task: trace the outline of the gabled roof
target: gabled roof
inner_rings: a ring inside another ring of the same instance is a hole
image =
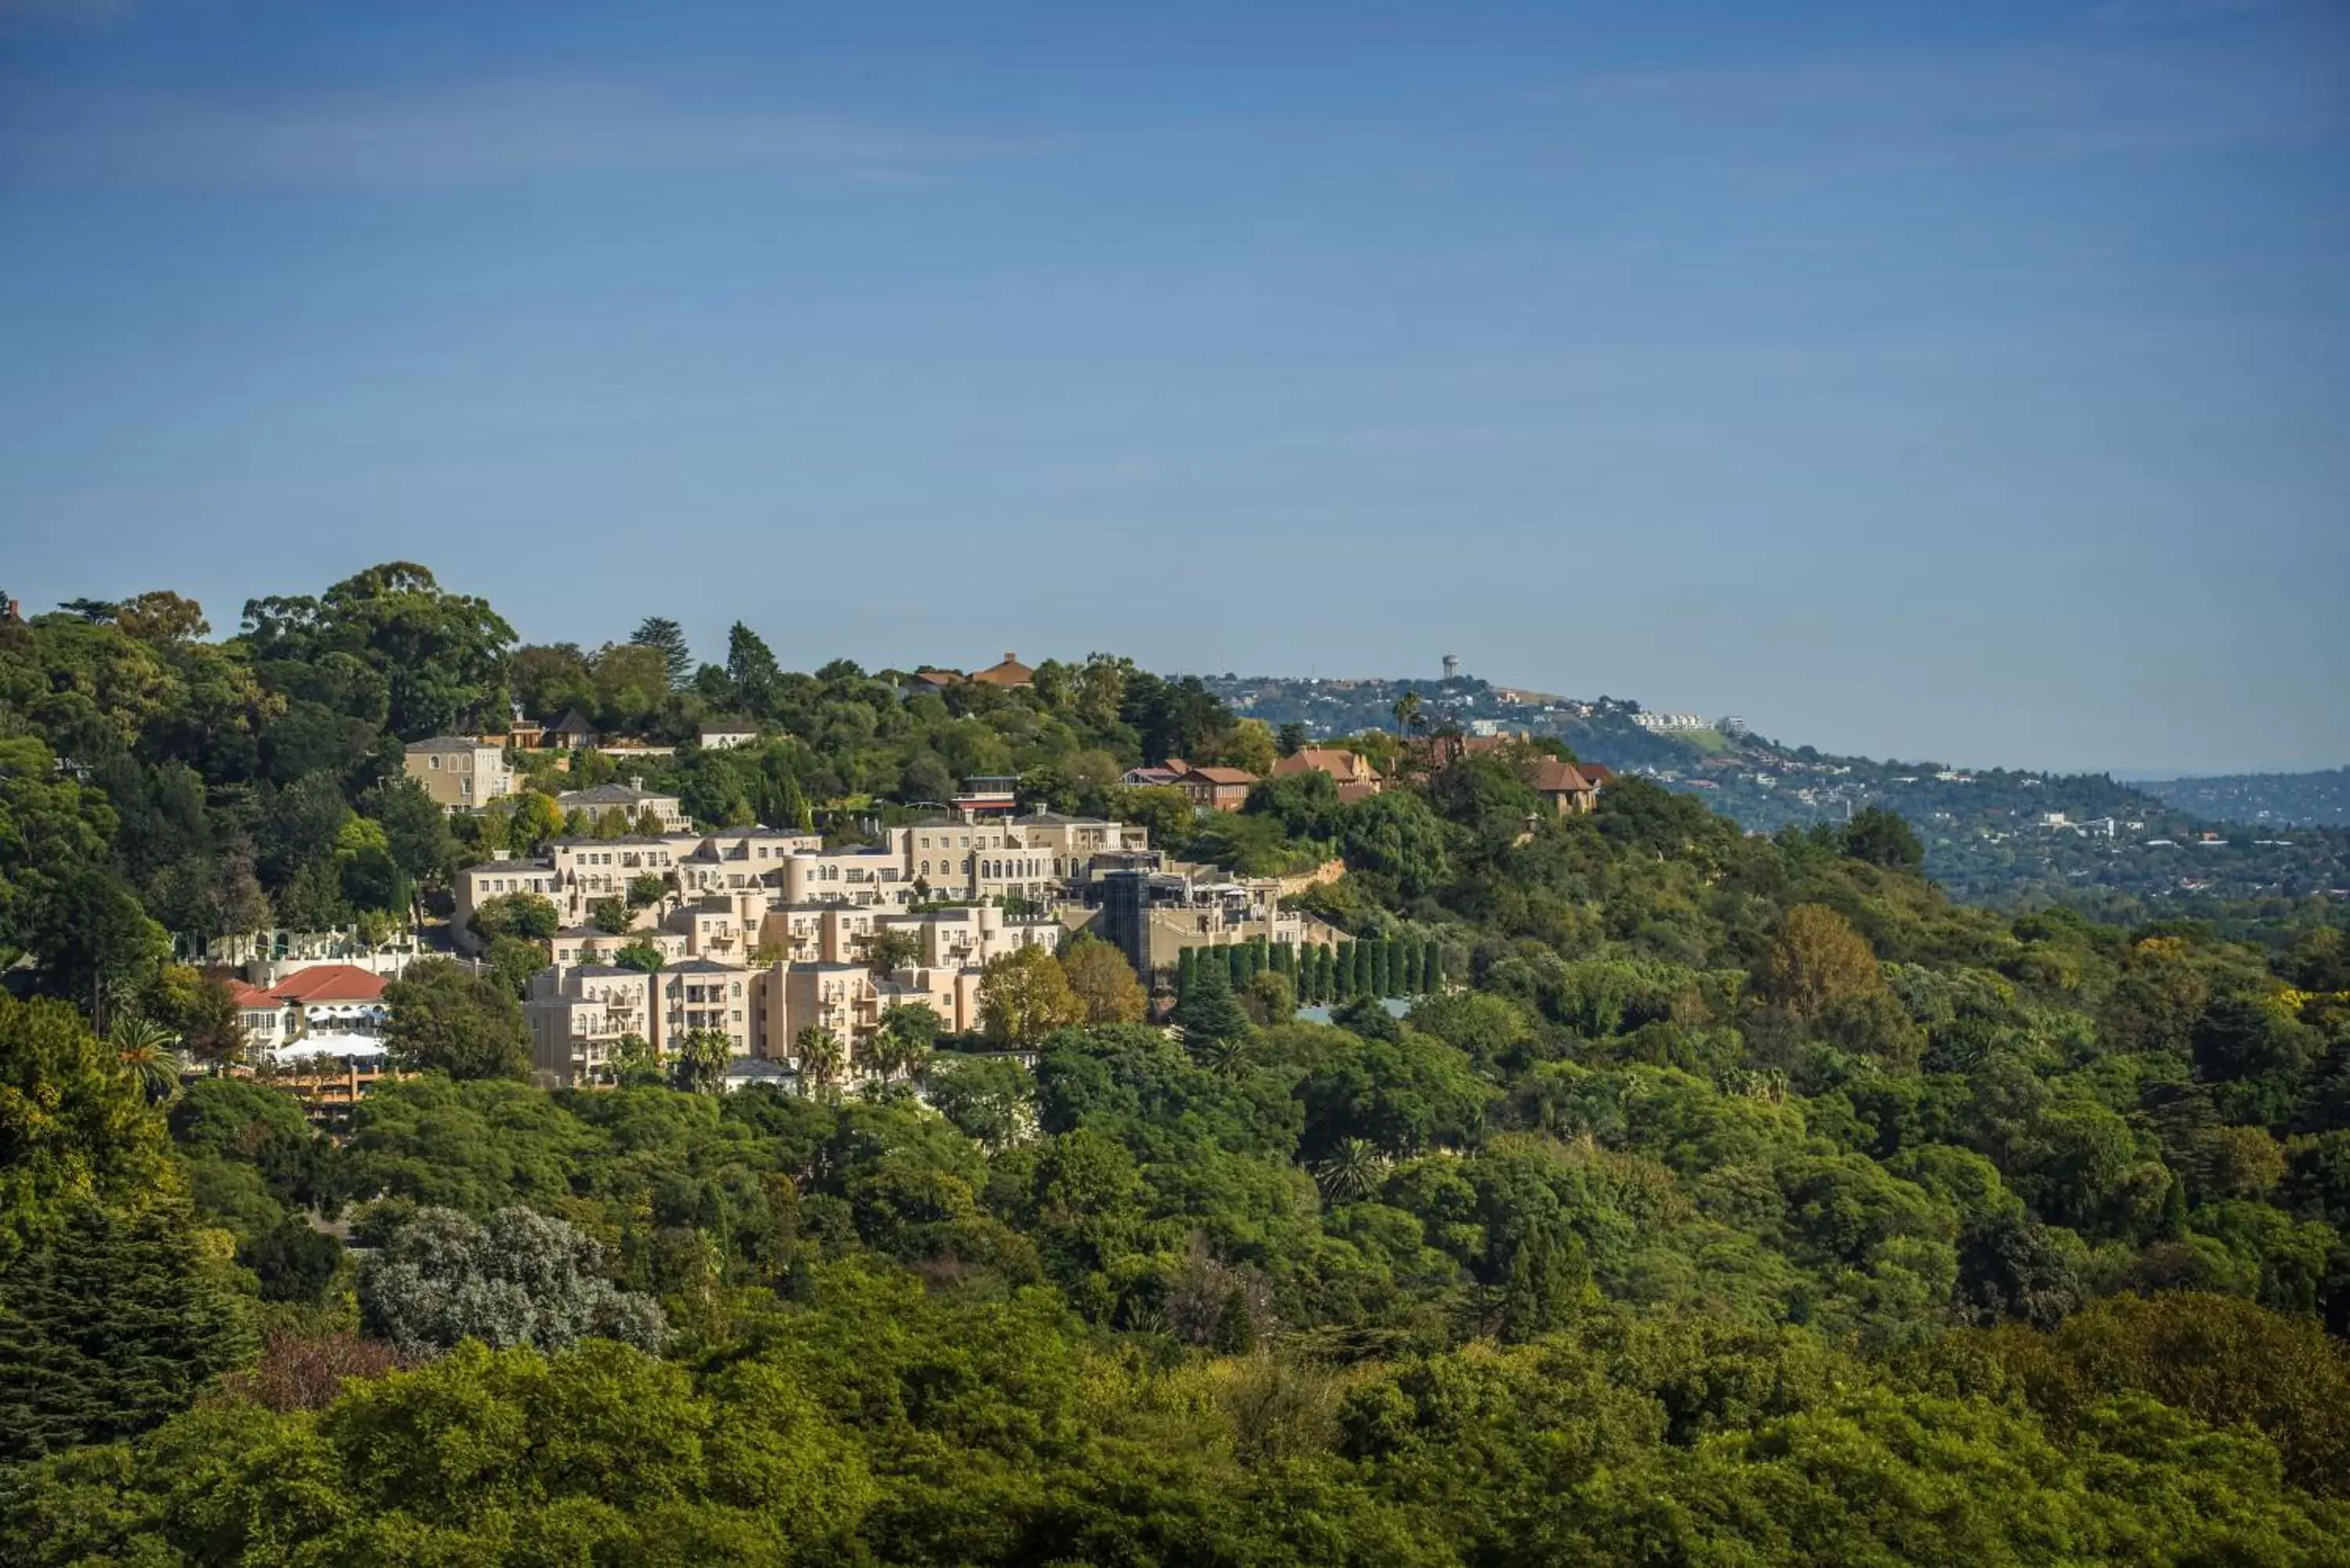
[[[596,734],[595,728],[577,709],[574,708],[566,713],[562,720],[549,729],[549,733]]]
[[[283,1004],[279,999],[273,996],[267,992],[240,981],[231,981],[226,983],[234,1003],[239,1010],[274,1009]]]
[[[325,964],[312,966],[294,972],[271,988],[271,994],[284,1002],[306,1006],[335,1002],[372,1002],[380,1001],[386,983],[381,976],[350,964]]]
[[[404,749],[408,754],[422,754],[433,753],[468,753],[497,742],[480,738],[454,735],[442,735],[409,742]]]
[[[1224,766],[1192,766],[1182,776],[1183,781],[1198,781],[1218,785],[1254,784],[1258,781],[1257,776],[1243,770]]]
[[[1320,771],[1340,783],[1377,783],[1381,776],[1368,760],[1357,753],[1344,749],[1308,746],[1278,762],[1273,770],[1274,776],[1287,776]]]
[[[1035,674],[1034,669],[1018,661],[1014,653],[1007,650],[999,663],[972,672],[968,679],[973,682],[1005,688],[1032,685]]]
[[[1575,765],[1554,757],[1545,757],[1535,765],[1529,782],[1536,792],[1545,794],[1578,794],[1590,792],[1594,787],[1590,782]]]

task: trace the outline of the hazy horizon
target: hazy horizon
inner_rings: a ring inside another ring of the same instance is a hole
[[[2350,562],[2350,13],[2321,0],[2116,0],[1918,8],[1816,0],[1791,8],[1396,4],[1324,11],[1209,3],[1164,13],[1045,4],[783,14],[758,5],[300,6],[274,0],[0,0],[0,584],[32,608],[167,586],[201,598],[224,635],[246,597],[315,591],[371,562],[408,558],[497,605],[526,639],[599,643],[668,614],[710,658],[739,618],[795,668],[1124,652],[1153,670],[1431,678],[1447,649],[1491,681],[1746,718],[1762,733],[1843,753],[2151,776],[2333,768],[2350,757],[2341,594]]]

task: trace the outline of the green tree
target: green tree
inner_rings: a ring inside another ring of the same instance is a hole
[[[672,689],[684,685],[693,668],[689,644],[681,628],[674,619],[660,617],[647,617],[639,626],[629,640],[632,645],[653,649],[660,654],[669,684]]]
[[[87,1200],[112,1208],[134,1207],[146,1194],[170,1187],[170,1164],[161,1125],[110,1047],[99,1041],[72,1008],[51,1001],[21,1002],[0,992],[0,1266],[58,1226],[67,1211]]]
[[[868,963],[878,972],[887,974],[915,966],[921,960],[922,941],[914,932],[901,929],[885,928],[875,931],[868,940],[865,956]]]
[[[921,1003],[899,1003],[889,1007],[882,1012],[876,1033],[864,1052],[866,1064],[884,1077],[919,1076],[928,1062],[944,1023],[931,1007]]]
[[[704,1094],[718,1093],[733,1053],[732,1038],[719,1031],[699,1030],[687,1033],[677,1043],[672,1054],[672,1071],[675,1086],[683,1091]]]
[[[648,973],[656,973],[665,967],[667,960],[661,950],[650,941],[638,941],[617,950],[612,956],[612,961],[617,965]]]
[[[553,901],[540,894],[523,891],[498,895],[484,901],[470,917],[467,927],[473,934],[487,940],[504,937],[546,942],[560,930],[560,914]]]
[[[820,1088],[827,1088],[837,1084],[847,1065],[847,1051],[846,1044],[833,1031],[817,1024],[802,1028],[795,1037],[794,1047],[800,1072],[810,1084]]]
[[[1188,1047],[1201,1052],[1216,1042],[1245,1040],[1250,1031],[1248,1015],[1233,994],[1222,951],[1206,949],[1211,961],[1201,961],[1195,971],[1191,985],[1180,996],[1170,1017]]]
[[[1869,807],[1855,815],[1842,833],[1842,851],[1851,857],[1888,868],[1913,871],[1924,865],[1925,848],[1910,826],[1899,815],[1883,807]]]
[[[1295,1016],[1298,1006],[1295,988],[1287,976],[1276,970],[1267,969],[1252,978],[1240,999],[1250,1018],[1261,1026],[1289,1023]]]
[[[338,656],[358,663],[383,684],[388,726],[404,742],[450,732],[472,714],[493,716],[503,695],[504,654],[515,639],[512,629],[483,599],[450,594],[420,565],[395,562],[369,568],[332,587],[317,598],[264,598],[244,606],[244,637],[254,658],[265,666],[317,666]]]
[[[444,1072],[455,1078],[526,1078],[530,1067],[530,1039],[515,998],[494,981],[472,973],[447,959],[419,959],[385,988],[385,1041],[398,1060],[411,1068]]]
[[[565,834],[567,826],[563,811],[552,796],[528,789],[515,796],[514,808],[506,823],[506,846],[518,854],[534,854],[549,841]]]
[[[182,1064],[172,1048],[173,1042],[170,1030],[151,1019],[127,1014],[118,1016],[109,1037],[120,1063],[151,1105],[167,1100],[178,1090]]]
[[[129,1210],[79,1201],[66,1209],[54,1230],[0,1269],[0,1345],[5,1345],[7,1374],[0,1376],[0,1467],[81,1444],[116,1441],[145,1429],[191,1403],[214,1377],[247,1357],[255,1336],[218,1257],[208,1248],[182,1199],[167,1196]]]

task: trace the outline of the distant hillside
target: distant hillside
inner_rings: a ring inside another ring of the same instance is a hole
[[[2178,809],[2213,819],[2282,826],[2350,826],[2350,767],[2308,773],[2228,774],[2142,782],[2137,787]]]
[[[1834,755],[1721,727],[1665,729],[1636,701],[1606,697],[1584,700],[1495,686],[1483,680],[1306,680],[1222,675],[1205,683],[1238,712],[1276,725],[1301,722],[1316,737],[1394,728],[1393,706],[1407,691],[1419,697],[1427,725],[1559,736],[1580,756],[1696,794],[1752,832],[1839,823],[1869,805],[1888,806],[1914,824],[1927,846],[1929,872],[1957,897],[1996,905],[2071,902],[2126,916],[2249,899],[2345,896],[2350,874],[2350,773],[2128,785],[2102,774],[2068,775]],[[2331,780],[2333,815],[2285,815],[2290,803],[2323,798],[2314,786],[2287,793],[2275,786]]]

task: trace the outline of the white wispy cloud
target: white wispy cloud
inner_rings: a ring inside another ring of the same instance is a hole
[[[1033,145],[715,99],[684,86],[585,78],[540,78],[262,99],[205,94],[24,94],[0,115],[0,179],[48,183],[370,186],[470,184],[606,172],[766,169],[897,180],[1033,151]]]

